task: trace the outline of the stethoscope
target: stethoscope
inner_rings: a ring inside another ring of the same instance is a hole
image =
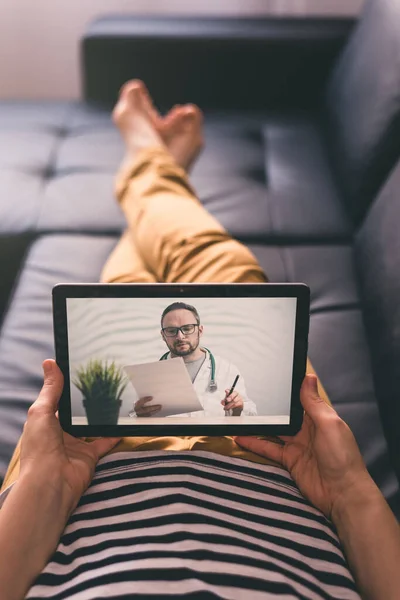
[[[215,363],[215,359],[213,355],[209,349],[205,347],[203,347],[208,353],[210,359],[211,365],[211,375],[209,383],[207,388],[209,392],[213,392],[217,391],[218,388],[217,383],[215,379],[215,374],[216,368]],[[171,352],[167,352],[158,360],[166,360]]]

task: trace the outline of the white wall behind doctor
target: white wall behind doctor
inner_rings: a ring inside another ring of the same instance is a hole
[[[258,414],[279,415],[288,414],[290,404],[296,301],[292,298],[186,298],[185,302],[197,307],[204,329],[201,344],[209,348],[213,354],[228,359],[237,367],[244,379],[248,395],[257,405]],[[84,365],[91,359],[115,360],[121,366],[157,361],[168,350],[160,334],[160,317],[165,307],[176,299],[154,298],[135,299],[129,298],[76,298],[67,300],[70,371],[73,378],[78,367]],[[124,393],[120,416],[127,416],[137,398],[133,385],[129,383]],[[75,386],[71,386],[72,416],[85,416],[81,394]],[[224,391],[218,390],[216,394],[224,396]]]

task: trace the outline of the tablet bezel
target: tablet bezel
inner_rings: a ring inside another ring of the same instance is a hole
[[[59,405],[59,420],[63,430],[76,437],[112,437],[206,435],[211,436],[253,435],[258,436],[295,435],[301,428],[304,413],[300,400],[300,388],[305,375],[308,346],[310,290],[304,283],[289,284],[261,283],[254,284],[250,283],[220,284],[210,283],[198,284],[194,283],[152,284],[143,283],[121,284],[68,284],[60,283],[53,288],[53,318],[56,361],[64,375],[64,386]],[[93,298],[101,298],[163,298],[180,299],[202,297],[235,297],[296,298],[296,311],[290,420],[288,425],[254,424],[201,425],[169,424],[167,418],[165,425],[72,425],[71,418],[70,385],[67,319],[67,298]]]

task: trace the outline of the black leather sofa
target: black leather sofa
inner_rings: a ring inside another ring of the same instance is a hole
[[[84,95],[83,102],[0,102],[0,309],[3,315],[0,337],[0,473],[2,477],[23,426],[27,410],[42,384],[41,361],[53,355],[51,289],[56,282],[95,282],[125,223],[113,197],[113,177],[122,155],[123,146],[108,114],[122,82],[132,77],[142,78],[163,111],[175,103],[196,102],[205,110],[206,148],[191,176],[204,205],[229,231],[253,250],[272,281],[305,281],[311,288],[312,297],[309,354],[336,409],[352,428],[370,472],[396,513],[400,518],[400,244],[398,230],[400,210],[400,0],[368,0],[358,24],[349,19],[238,19],[105,17],[89,25],[82,41],[82,76]]]

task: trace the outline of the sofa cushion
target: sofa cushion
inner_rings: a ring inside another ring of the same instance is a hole
[[[342,205],[328,165],[317,121],[301,115],[289,117],[263,114],[244,115],[236,113],[224,114],[206,114],[205,125],[206,148],[192,174],[193,184],[206,208],[235,236],[241,239],[257,241],[349,240],[353,231]],[[29,102],[25,121],[19,105],[0,104],[0,113],[10,111],[10,120],[3,135],[5,148],[0,157],[0,232],[39,231],[120,232],[124,225],[124,219],[113,197],[114,177],[123,154],[123,144],[108,112],[88,108],[80,104],[54,104],[47,121],[44,116],[33,126]],[[35,115],[38,107],[35,103],[32,108]]]
[[[298,282],[306,283],[310,287],[311,297],[311,314],[320,312],[343,309],[355,309],[360,308],[360,301],[355,278],[353,259],[353,252],[351,246],[269,246],[258,244],[249,244],[248,246],[255,256],[271,282],[293,283]]]
[[[366,0],[363,12],[334,70],[327,88],[326,104],[327,128],[327,140],[331,151],[332,163],[345,198],[347,207],[355,222],[359,223],[379,189],[400,155],[400,0]]]
[[[384,435],[371,372],[371,359],[364,327],[362,312],[358,309],[350,310],[349,309],[319,313],[311,316],[309,339],[309,353],[310,359],[337,411],[350,427],[357,441],[370,474],[387,498],[396,514],[400,519],[400,504],[399,483],[394,472]]]
[[[74,106],[71,102],[44,100],[37,101],[13,100],[1,100],[0,105],[0,129],[2,132],[9,131],[20,131],[25,132],[29,131],[48,132],[57,132],[61,134],[69,121],[71,117],[71,112]]]
[[[205,130],[206,149],[193,170],[192,181],[204,205],[233,236],[246,241],[284,242],[346,240],[351,238],[352,230],[342,205],[330,171],[317,120],[303,116],[292,117],[260,115],[246,118],[242,115],[208,115]],[[324,211],[319,209],[324,203]]]
[[[355,247],[356,260],[363,298],[365,324],[371,348],[373,370],[379,404],[385,433],[391,453],[393,463],[400,479],[400,240],[399,233],[400,211],[400,162],[399,162],[369,212],[363,225],[356,238]]]
[[[54,355],[52,332],[52,318],[51,289],[58,282],[98,282],[102,268],[117,239],[109,236],[56,235],[52,234],[40,238],[32,244],[18,282],[14,295],[12,304],[3,322],[0,339],[0,380],[7,388],[23,382],[29,386],[36,386],[41,378],[41,362],[48,354]]]
[[[0,478],[4,477],[6,467],[21,433],[29,406],[35,399],[41,387],[43,378],[41,367],[43,359],[54,356],[51,289],[58,282],[97,282],[103,265],[115,243],[115,238],[104,236],[93,237],[72,235],[49,235],[38,239],[31,247],[15,291],[12,304],[4,320],[0,337]]]

